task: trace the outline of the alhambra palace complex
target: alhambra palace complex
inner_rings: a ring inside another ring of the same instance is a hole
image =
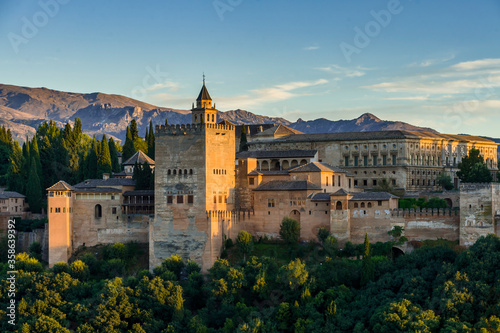
[[[402,226],[409,241],[442,238],[460,241],[461,245],[471,245],[478,237],[491,233],[500,234],[500,184],[460,184],[456,175],[458,164],[471,148],[479,149],[492,173],[497,171],[497,143],[475,136],[403,131],[391,131],[348,133],[304,134],[282,125],[247,125],[248,151],[237,152],[242,128],[226,121],[217,123],[217,110],[204,84],[192,110],[192,124],[169,126],[156,126],[155,137],[156,143],[155,162],[140,151],[124,164],[124,171],[112,178],[94,179],[73,185],[60,181],[48,189],[49,241],[49,265],[62,261],[67,262],[75,250],[82,246],[119,242],[135,241],[149,244],[149,265],[151,269],[173,254],[197,261],[206,271],[220,255],[225,237],[235,239],[239,231],[245,230],[256,236],[278,237],[280,222],[286,215],[300,221],[302,240],[315,240],[319,227],[327,227],[342,245],[347,241],[362,243],[366,232],[372,242],[391,240],[387,232],[395,226]],[[370,191],[385,179],[408,196],[439,196],[448,202],[450,209],[398,210],[398,197],[388,193]],[[146,162],[155,167],[155,191],[137,191],[131,175],[135,161]],[[440,189],[435,180],[440,173],[449,174],[461,192],[429,193]]]

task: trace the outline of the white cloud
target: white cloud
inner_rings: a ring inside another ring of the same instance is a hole
[[[362,87],[372,90],[393,93],[401,93],[415,95],[419,95],[426,94],[433,98],[449,95],[453,96],[464,95],[464,99],[477,99],[486,100],[499,95],[500,79],[500,59],[485,59],[473,61],[463,62],[442,69],[438,69],[424,74],[413,75],[371,85]]]
[[[319,49],[319,46],[307,46],[309,47],[305,47],[302,49],[308,51],[315,50]]]
[[[331,74],[335,77],[334,80],[341,80],[344,78],[351,78],[364,76],[369,69],[359,66],[352,68],[343,67],[338,65],[333,64],[326,67],[322,67],[316,68],[314,69],[318,70]]]
[[[450,55],[440,58],[431,58],[424,60],[420,62],[415,62],[409,65],[409,67],[427,67],[439,64],[446,62],[455,58],[455,54],[450,54]]]
[[[175,82],[166,80],[162,83],[158,83],[146,86],[144,86],[139,89],[135,88],[132,92],[134,94],[141,94],[148,93],[156,91],[163,89],[168,89],[172,91],[176,91],[180,88],[180,84]]]

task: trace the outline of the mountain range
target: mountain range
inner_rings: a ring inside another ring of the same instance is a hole
[[[125,96],[100,93],[79,93],[65,92],[44,88],[33,88],[10,85],[0,84],[0,124],[10,128],[14,138],[20,142],[25,140],[26,136],[32,136],[39,125],[45,121],[52,120],[62,127],[67,122],[72,123],[77,116],[81,119],[84,132],[99,137],[106,134],[122,141],[125,137],[126,128],[132,119],[136,119],[140,135],[144,135],[146,129],[151,119],[154,124],[164,124],[167,118],[169,124],[191,123],[190,110],[175,109],[166,107],[160,107],[129,98]],[[350,132],[392,130],[402,130],[436,132],[434,129],[415,126],[401,121],[390,121],[382,120],[370,113],[366,113],[354,119],[348,120],[330,120],[323,118],[306,121],[299,119],[294,123],[283,118],[258,115],[244,110],[219,111],[218,120],[227,120],[238,125],[245,124],[282,124],[306,133]]]

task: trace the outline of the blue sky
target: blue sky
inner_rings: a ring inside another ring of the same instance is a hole
[[[207,86],[219,110],[244,109],[259,114],[284,117],[290,120],[325,118],[334,120],[355,118],[367,111],[387,120],[399,120],[449,133],[466,133],[499,137],[500,112],[500,2],[495,0],[476,1],[454,0],[437,1],[423,0],[358,1],[240,0],[82,1],[59,0],[23,1],[8,0],[0,2],[0,83],[87,93],[96,91],[129,96],[158,106],[188,109],[199,92],[203,71],[207,78]]]

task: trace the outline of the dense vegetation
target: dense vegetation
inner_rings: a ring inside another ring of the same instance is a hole
[[[500,328],[500,240],[494,235],[481,238],[467,250],[458,253],[447,246],[424,246],[407,255],[402,255],[393,260],[386,256],[374,255],[374,244],[369,244],[368,236],[363,247],[364,260],[351,260],[334,256],[327,256],[322,248],[315,246],[317,250],[301,258],[292,258],[284,264],[270,256],[252,256],[231,265],[226,259],[219,259],[206,275],[202,275],[197,264],[174,256],[166,260],[151,273],[145,269],[127,276],[127,270],[112,271],[111,267],[120,267],[125,258],[134,258],[134,253],[123,244],[107,247],[106,255],[99,259],[88,253],[69,265],[59,264],[50,270],[44,269],[38,261],[25,254],[17,254],[17,324],[20,332],[285,332],[498,332]],[[4,319],[7,301],[6,265],[1,267],[0,316]],[[243,234],[238,242],[240,251],[246,255],[251,251],[247,237]],[[0,329],[3,333],[14,329],[3,319]],[[281,244],[276,247],[298,246]]]
[[[407,209],[414,208],[412,209],[421,208],[448,208],[448,206],[447,202],[443,199],[437,197],[433,197],[428,200],[424,198],[420,198],[416,199],[413,198],[399,199],[399,208]]]
[[[58,128],[55,122],[51,121],[43,123],[32,138],[26,138],[26,142],[21,147],[17,141],[13,140],[10,130],[4,127],[0,127],[0,187],[6,187],[10,190],[26,195],[31,211],[37,213],[41,212],[46,196],[46,189],[60,180],[75,184],[87,179],[102,178],[102,173],[120,172],[121,166],[118,161],[118,152],[123,150],[124,158],[132,156],[139,148],[154,159],[154,135],[152,122],[147,130],[145,140],[138,135],[136,121],[132,120],[130,125],[127,129],[127,139],[123,147],[113,140],[104,135],[100,141],[82,132],[82,125],[80,119],[76,118],[72,127],[68,122],[64,128]],[[149,187],[152,182],[146,175],[140,177]]]

